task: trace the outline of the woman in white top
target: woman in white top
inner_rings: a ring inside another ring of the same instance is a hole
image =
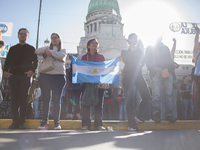
[[[45,60],[46,61],[51,60],[53,61],[54,68],[52,70],[44,72],[40,71],[39,70],[40,74],[38,79],[42,94],[43,108],[43,119],[41,125],[37,129],[44,130],[49,128],[48,122],[49,116],[49,104],[51,97],[53,102],[54,124],[54,129],[57,130],[61,129],[61,127],[59,124],[60,115],[61,103],[61,97],[62,91],[66,81],[65,75],[66,75],[65,63],[67,54],[65,49],[61,49],[61,41],[60,37],[57,33],[53,33],[51,36],[51,42],[50,47],[43,47],[35,50],[36,55],[41,55],[45,58],[43,58],[43,64]],[[51,95],[51,90],[52,92],[52,98]]]

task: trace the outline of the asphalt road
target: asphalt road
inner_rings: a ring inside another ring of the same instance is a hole
[[[200,150],[200,130],[193,129],[185,130],[163,130],[145,131],[131,132],[126,130],[106,131],[92,131],[70,130],[62,130],[58,131],[50,130],[45,131],[31,130],[16,130],[0,129],[0,150],[20,150],[24,149],[37,150],[77,150],[81,149],[92,150],[138,150]]]

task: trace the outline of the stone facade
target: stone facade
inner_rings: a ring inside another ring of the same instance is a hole
[[[121,22],[121,16],[112,15],[112,11],[107,10],[99,10],[101,11],[96,11],[91,13],[87,15],[84,30],[85,28],[85,37],[82,37],[78,47],[77,46],[78,51],[78,55],[79,59],[84,53],[85,55],[86,49],[87,41],[92,38],[96,37],[98,41],[100,46],[99,48],[99,52],[105,56],[107,60],[112,59],[119,56],[122,50],[127,48],[127,44],[126,39],[123,35],[123,26],[124,26]]]

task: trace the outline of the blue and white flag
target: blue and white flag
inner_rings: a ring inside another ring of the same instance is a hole
[[[118,16],[118,13],[114,10],[116,9],[112,9],[112,14]]]
[[[114,84],[118,85],[119,83],[119,58],[113,59],[108,61],[98,62],[94,62],[81,60],[73,56],[72,57],[72,82],[75,83],[101,83]]]
[[[0,55],[0,59],[1,57],[6,58],[9,50],[10,48],[10,44],[8,45],[7,43],[4,49],[1,53]],[[1,48],[0,50],[1,51]]]

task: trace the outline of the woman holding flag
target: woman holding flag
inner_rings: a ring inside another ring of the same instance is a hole
[[[123,77],[122,82],[124,89],[125,98],[126,108],[128,123],[128,130],[138,130],[136,121],[143,123],[144,121],[142,117],[144,110],[146,107],[150,98],[150,96],[149,91],[145,82],[142,75],[142,68],[144,64],[144,56],[143,52],[139,47],[138,37],[135,33],[131,33],[133,34],[130,34],[127,41],[129,45],[128,49],[121,52],[122,61],[126,64],[123,70]],[[135,86],[139,92],[142,99],[139,106],[136,113],[136,109],[135,100],[133,97],[133,93]]]
[[[98,53],[99,44],[96,38],[92,38],[94,39],[90,39],[87,43],[87,52],[86,54],[82,56],[82,60],[96,62],[100,62],[105,61],[105,57],[102,55]],[[94,106],[94,125],[96,129],[101,130],[105,130],[104,126],[103,128],[102,117],[102,103],[104,91],[103,89],[99,89],[98,92],[98,97],[99,99],[98,104]],[[87,130],[89,129],[91,125],[90,114],[90,106],[87,106],[82,104],[81,108],[82,110],[82,128],[83,130]]]

